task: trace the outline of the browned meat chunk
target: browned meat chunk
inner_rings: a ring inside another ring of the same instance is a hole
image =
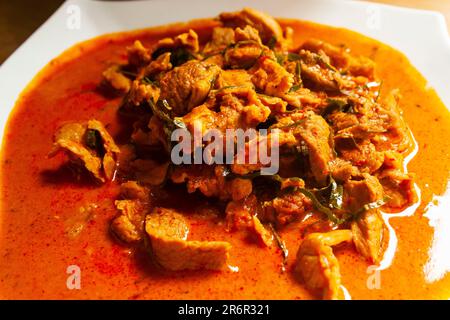
[[[354,166],[349,162],[341,159],[340,158],[336,158],[329,163],[330,169],[332,176],[336,181],[340,182],[344,182],[351,179],[354,176],[360,175],[360,171]]]
[[[178,48],[182,48],[188,50],[193,53],[199,52],[199,48],[198,35],[194,30],[190,29],[187,33],[183,33],[173,38],[165,38],[158,41],[156,45],[152,49],[152,54],[158,53],[159,50],[165,51],[169,51]]]
[[[385,193],[389,198],[388,207],[397,211],[404,210],[404,209],[417,201],[417,195],[415,190],[414,183],[413,175],[404,173],[400,170],[396,169],[391,169],[389,170],[385,170],[380,173],[377,176],[380,182],[383,187]]]
[[[332,66],[330,61],[328,57],[322,52],[318,54],[305,50],[301,50],[300,53],[301,60],[300,61],[301,72],[302,78],[312,83],[315,89],[320,88],[320,90],[331,91],[339,91],[340,89],[341,77],[337,70]]]
[[[262,54],[263,50],[260,44],[254,41],[247,40],[247,41],[238,42],[237,44],[225,50],[224,57],[224,62],[226,67],[233,69],[247,69],[255,65],[259,58]]]
[[[301,139],[305,142],[309,152],[309,159],[311,170],[315,178],[320,184],[324,184],[329,174],[329,164],[332,159],[332,152],[329,141],[330,141],[330,130],[329,126],[323,117],[322,117],[311,112],[306,114],[305,119],[299,121],[298,125],[293,129],[297,131]]]
[[[90,120],[86,123],[68,123],[59,128],[54,137],[54,148],[50,155],[51,156],[55,155],[60,150],[68,151],[73,161],[80,161],[93,176],[101,182],[105,182],[105,177],[109,180],[113,179],[116,166],[116,157],[120,150],[114,142],[112,138],[101,123],[96,120]]]
[[[273,234],[264,227],[257,215],[257,198],[253,195],[248,196],[248,197],[237,200],[230,201],[226,208],[226,229],[229,231],[233,231],[240,230],[245,232],[248,237],[263,246],[272,246]]]
[[[252,89],[254,88],[253,84],[251,80],[251,77],[246,71],[242,70],[223,70],[217,79],[216,84],[217,85],[221,87],[229,87],[233,86],[240,87],[247,87]]]
[[[311,233],[302,242],[297,253],[295,271],[308,288],[318,294],[324,299],[340,299],[340,291],[341,279],[338,261],[333,253],[332,247],[341,243],[351,241],[352,237],[352,233],[348,230],[338,230],[325,233]]]
[[[140,185],[135,181],[129,181],[120,185],[120,190],[121,200],[115,201],[115,205],[119,212],[118,216],[114,218],[111,224],[111,231],[121,240],[128,243],[135,243],[143,240],[144,222],[145,216],[147,212],[149,204],[149,195],[150,193],[148,189]]]
[[[383,199],[384,194],[382,186],[377,178],[366,173],[362,173],[361,177],[356,177],[360,180],[349,180],[344,184],[345,196],[344,200],[347,207],[351,212],[357,212],[365,205]]]
[[[122,213],[112,221],[111,225],[111,229],[115,235],[125,242],[130,243],[137,242],[142,240],[142,235],[143,223],[145,215],[145,210],[143,206],[136,200],[117,200],[115,203],[117,209]]]
[[[376,264],[380,262],[383,252],[384,243],[383,242],[385,235],[385,227],[384,222],[378,209],[373,209],[365,212],[355,221],[351,225],[351,230],[353,234],[353,241],[358,252],[371,262]]]
[[[314,39],[310,39],[305,42],[302,47],[307,50],[311,51],[315,53],[322,51],[330,58],[332,64],[343,72],[347,71],[354,76],[363,76],[369,79],[374,79],[374,73],[375,65],[373,61],[365,57],[357,57],[353,56],[349,53],[347,48],[335,46],[325,42],[318,40]]]
[[[180,66],[175,68],[163,76],[160,81],[161,93],[161,99],[166,99],[174,114],[175,115],[180,116],[184,115],[194,107],[200,105],[206,98],[211,88],[213,83],[220,71],[220,68],[215,65],[211,65],[197,61],[190,61]]]
[[[160,55],[156,58],[156,60],[151,61],[149,65],[145,68],[144,72],[145,76],[152,77],[162,72],[164,72],[168,71],[172,69],[172,65],[170,61],[171,56],[171,52],[167,52]]]
[[[131,80],[125,76],[121,71],[120,73],[120,67],[118,66],[111,66],[111,67],[104,71],[103,73],[103,77],[106,82],[114,89],[120,92],[126,93],[130,90],[131,84]]]
[[[364,209],[364,205],[382,200],[384,195],[382,186],[376,177],[366,174],[362,174],[362,180],[358,181],[350,180],[344,184],[345,195],[344,196],[344,202],[350,211],[358,215],[355,221],[352,222],[351,228],[354,235],[354,242],[357,250],[370,261],[374,263],[378,263],[383,253],[383,242],[385,231],[385,226],[378,208],[370,209]]]
[[[149,197],[149,190],[146,188],[140,185],[135,181],[128,181],[120,185],[120,192],[123,199],[138,200],[144,201],[148,201]]]
[[[231,247],[228,242],[214,241],[187,241],[187,237],[189,230],[187,222],[181,214],[169,209],[159,208],[155,208],[151,214],[147,215],[145,225],[145,229],[150,239],[151,250],[157,263],[166,269],[175,271],[180,270],[189,270],[208,269],[217,270],[221,269],[226,265]]]
[[[175,166],[170,175],[172,182],[177,183],[186,183],[187,189],[190,194],[198,190],[207,197],[216,197],[226,201],[230,196],[226,186],[227,182],[223,174],[224,167],[222,166],[193,165],[188,167],[182,166]]]
[[[137,80],[135,80],[132,84],[130,92],[128,96],[128,101],[132,103],[134,106],[138,106],[145,102],[155,103],[159,99],[160,91],[156,86],[148,84],[144,84]]]
[[[138,40],[136,40],[133,44],[133,45],[128,47],[127,49],[128,57],[128,61],[130,65],[136,68],[141,67],[146,65],[150,62],[151,58],[150,51],[149,49],[144,47],[142,43]]]
[[[342,159],[347,160],[362,171],[372,173],[378,170],[382,165],[384,161],[384,152],[378,152],[373,144],[366,140],[351,148],[337,148]]]
[[[288,72],[279,64],[275,61],[266,57],[262,57],[251,71],[252,76],[252,80],[254,84],[258,89],[262,90],[265,94],[278,97],[283,98],[292,86],[294,82],[293,75]]]
[[[217,27],[213,29],[211,37],[211,41],[206,44],[202,52],[206,55],[211,55],[215,53],[219,53],[223,50],[235,42],[235,34],[232,28]]]
[[[294,221],[301,219],[308,211],[312,209],[312,201],[299,191],[293,190],[295,191],[283,193],[284,194],[264,203],[265,219],[274,223],[278,226],[287,224]],[[304,181],[296,182],[291,182],[287,180],[283,182],[282,189],[283,190],[290,187],[297,187],[304,188]]]
[[[276,39],[283,39],[283,32],[279,24],[271,17],[264,13],[255,10],[250,8],[245,8],[239,12],[227,13],[223,13],[219,16],[221,20],[225,25],[225,26],[245,28],[246,26],[250,26],[258,30],[260,36],[264,43],[267,43],[273,37]]]

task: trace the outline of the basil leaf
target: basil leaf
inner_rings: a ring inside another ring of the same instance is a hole
[[[287,248],[284,242],[271,223],[270,225],[269,223],[269,227],[277,244],[277,245],[281,251],[282,257],[282,272],[284,272],[286,271],[286,267],[288,255],[289,253]]]
[[[321,203],[314,194],[313,192],[307,189],[303,188],[299,188],[297,189],[310,199],[313,203],[314,208],[318,211],[326,215],[328,219],[336,225],[344,223],[347,219],[342,219],[336,216],[330,208],[328,208]]]

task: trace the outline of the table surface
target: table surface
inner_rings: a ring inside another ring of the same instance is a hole
[[[62,0],[42,0],[38,2],[34,0],[21,0],[19,1],[0,1],[0,64],[44,22],[64,1]],[[367,0],[372,2],[389,4],[414,8],[438,11],[445,15],[450,33],[450,0]]]

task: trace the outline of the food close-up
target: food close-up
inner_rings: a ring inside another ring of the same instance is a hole
[[[448,299],[450,278],[447,273],[435,282],[428,281],[424,272],[434,233],[425,213],[437,196],[445,192],[449,176],[450,118],[448,109],[402,53],[384,43],[349,30],[297,19],[275,18],[270,13],[247,7],[192,21],[104,35],[75,45],[50,62],[20,95],[6,125],[2,146],[0,296],[9,299]],[[214,141],[208,138],[212,131],[223,143],[212,153],[217,162],[193,161],[196,146],[204,150]],[[67,266],[74,265],[81,270],[82,290],[67,290]],[[175,132],[187,133],[181,142],[188,146],[183,162],[174,160]],[[277,150],[271,150],[269,163],[261,153],[251,154],[251,149],[277,141]],[[228,137],[231,131],[254,132],[237,147],[237,137]],[[237,161],[236,149],[255,161]],[[277,172],[263,172],[277,160]]]

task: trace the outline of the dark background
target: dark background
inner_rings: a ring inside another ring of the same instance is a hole
[[[4,0],[0,0],[0,64],[4,62],[8,56],[36,30],[64,1],[60,0],[14,0],[10,1]]]

